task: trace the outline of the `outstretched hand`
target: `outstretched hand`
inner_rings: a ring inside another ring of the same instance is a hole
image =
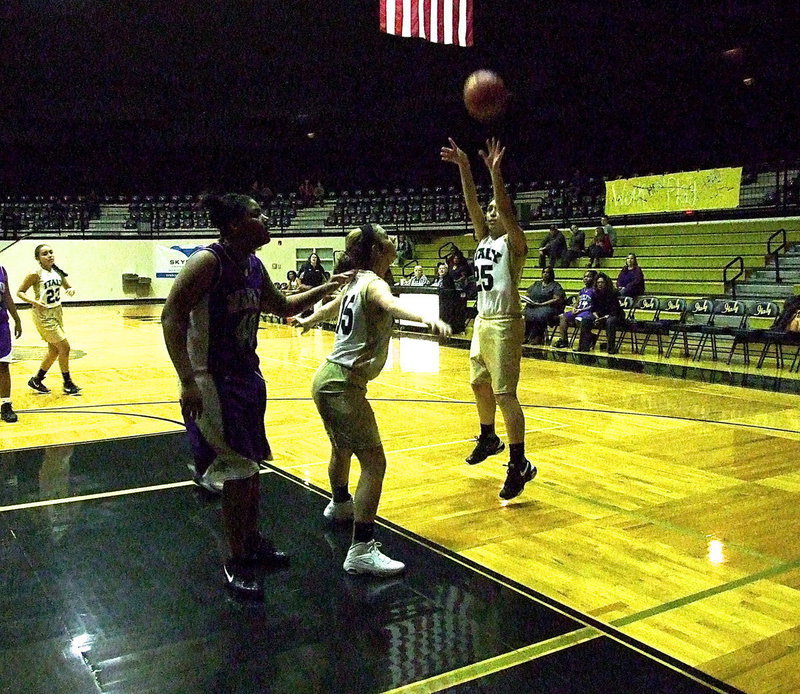
[[[451,147],[441,147],[441,157],[442,161],[453,163],[459,166],[469,166],[469,159],[465,152],[459,148],[452,138],[448,138]]]
[[[437,334],[441,336],[448,337],[452,334],[452,329],[450,325],[442,320],[437,319],[429,322],[428,324],[430,329],[433,334]]]
[[[501,146],[497,138],[491,138],[486,141],[487,149],[486,151],[480,149],[479,154],[483,160],[490,172],[495,170],[499,167],[506,148]]]
[[[330,277],[330,281],[335,283],[340,286],[349,283],[356,276],[357,272],[356,270],[351,270],[346,272],[335,274]]]
[[[312,323],[307,319],[298,316],[287,318],[287,322],[294,327],[300,330],[300,335],[304,335],[310,331],[312,327]]]

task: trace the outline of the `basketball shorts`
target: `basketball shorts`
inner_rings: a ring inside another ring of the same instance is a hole
[[[63,327],[63,321],[62,306],[59,305],[51,308],[41,309],[34,307],[32,312],[34,323],[42,339],[51,344],[56,344],[66,339],[66,337]]]
[[[486,318],[479,316],[475,319],[470,351],[470,382],[474,385],[486,383],[490,384],[495,394],[515,394],[519,380],[521,356],[524,337],[524,319],[520,316],[512,316],[493,318]]]
[[[264,421],[266,406],[266,384],[259,373],[215,377],[207,372],[198,374],[195,378],[202,395],[203,403],[203,414],[196,420],[189,419],[185,421],[197,473],[202,475],[206,473],[211,480],[222,482],[232,479],[246,479],[259,472],[259,461],[267,460],[269,453]]]
[[[574,311],[567,311],[564,313],[567,323],[571,325],[577,321],[582,320],[593,317],[593,311],[587,310],[585,311],[576,312]]]
[[[340,365],[325,361],[316,372],[312,385],[312,395],[332,445],[337,448],[355,452],[380,446],[381,441],[372,407],[366,398],[366,383],[357,378],[346,368]]]
[[[4,362],[8,363],[12,361],[12,342],[9,322],[6,320],[0,322],[0,362]]]

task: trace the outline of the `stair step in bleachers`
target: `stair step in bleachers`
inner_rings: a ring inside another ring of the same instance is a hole
[[[800,241],[800,218],[721,221],[622,226],[616,228],[618,242],[614,257],[601,259],[597,269],[605,272],[615,279],[624,264],[627,253],[635,253],[645,274],[648,294],[663,296],[716,297],[725,296],[728,289],[724,283],[723,268],[737,256],[742,257],[746,274],[765,281],[753,283],[753,290],[744,290],[744,279],[739,280],[736,291],[748,291],[748,296],[786,297],[786,289],[800,284],[800,277],[791,272],[794,268],[800,269],[800,255],[781,257],[781,265],[788,273],[779,291],[767,291],[767,287],[774,284],[774,278],[770,282],[770,274],[774,274],[767,264],[767,241],[775,230],[786,229],[789,242]],[[439,260],[439,249],[449,242],[455,244],[469,257],[474,251],[476,244],[470,235],[450,236],[442,237],[430,244],[418,244],[414,254],[429,275],[433,277],[436,264]],[[529,254],[520,282],[520,289],[524,290],[540,277],[537,250],[546,237],[544,230],[527,231]],[[555,267],[556,278],[568,293],[575,293],[583,286],[582,277],[589,259],[580,257],[570,268]],[[593,229],[586,229],[588,240]]]

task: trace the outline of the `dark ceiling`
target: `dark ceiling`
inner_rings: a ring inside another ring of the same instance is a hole
[[[490,132],[508,142],[511,165],[520,178],[559,174],[577,167],[591,172],[630,173],[800,157],[798,100],[798,3],[638,3],[475,0],[475,47],[462,49],[383,35],[377,30],[377,0],[188,1],[10,0],[0,8],[0,30],[5,68],[0,91],[0,139],[9,155],[3,165],[3,183],[13,185],[16,170],[23,183],[46,163],[106,187],[142,185],[169,171],[168,181],[185,174],[188,186],[199,185],[195,177],[259,176],[287,183],[303,175],[319,176],[332,183],[436,177],[438,147],[450,133],[472,149]],[[461,102],[461,85],[472,69],[495,68],[515,95],[506,117],[487,128],[469,120]]]

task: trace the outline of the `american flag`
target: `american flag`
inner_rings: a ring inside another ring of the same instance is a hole
[[[473,12],[473,0],[380,0],[380,29],[386,33],[406,37],[418,37],[435,43],[452,44],[463,46],[471,46],[473,42],[473,30],[472,26]]]

